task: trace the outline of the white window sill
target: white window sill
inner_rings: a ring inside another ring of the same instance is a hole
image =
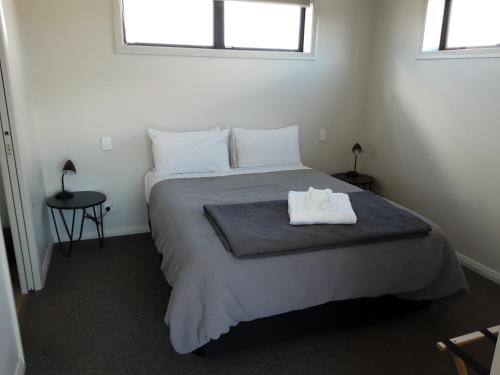
[[[424,52],[417,52],[417,60],[449,59],[475,59],[496,58],[500,58],[500,46],[495,48],[481,48],[473,49],[451,50],[432,51]]]
[[[117,43],[116,48],[116,53],[131,54],[158,55],[173,56],[205,57],[218,58],[258,59],[287,60],[316,60],[315,53],[290,52],[282,51],[264,51],[242,50],[219,49],[179,47],[148,46],[134,45],[130,45],[123,43]]]

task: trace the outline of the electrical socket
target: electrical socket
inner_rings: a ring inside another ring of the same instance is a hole
[[[112,138],[110,137],[102,137],[101,140],[101,146],[103,151],[112,151],[113,147],[112,146]]]
[[[118,207],[117,203],[111,202],[105,202],[103,206],[104,206],[104,210],[107,212],[118,212]]]

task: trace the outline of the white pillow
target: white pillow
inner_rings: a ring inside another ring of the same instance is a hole
[[[148,132],[152,141],[152,145],[155,168],[155,172],[160,175],[167,174],[174,174],[197,173],[226,171],[230,169],[228,151],[228,142],[229,130],[220,131],[214,130],[195,132],[166,132],[153,129],[149,129]]]
[[[299,140],[299,126],[291,126],[285,128],[274,130],[252,130],[237,128],[233,129],[231,139],[232,143],[231,147],[233,163],[234,167],[245,168],[271,166],[290,165],[301,164]]]

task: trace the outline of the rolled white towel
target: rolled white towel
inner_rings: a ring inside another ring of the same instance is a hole
[[[342,193],[331,193],[329,201],[336,207],[331,210],[319,210],[309,209],[307,205],[308,192],[298,192],[290,191],[288,198],[288,208],[291,225],[303,225],[326,224],[354,224],[357,222],[357,218],[350,202],[349,195]]]
[[[306,200],[306,208],[313,210],[321,210],[332,211],[336,209],[336,207],[331,200],[332,191],[331,189],[321,190],[315,189],[312,187],[310,187],[307,193]]]

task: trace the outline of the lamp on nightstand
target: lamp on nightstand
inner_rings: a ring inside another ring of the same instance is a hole
[[[74,196],[71,192],[65,190],[64,179],[65,175],[72,175],[76,174],[76,169],[72,161],[71,160],[67,160],[64,165],[63,167],[61,180],[62,186],[62,191],[56,194],[56,199],[63,200],[71,198]]]
[[[363,150],[360,144],[358,143],[357,143],[353,146],[352,151],[352,152],[355,156],[354,170],[347,173],[347,177],[351,178],[355,178],[359,176],[359,174],[357,171],[357,167],[358,155],[361,154],[362,154]]]

